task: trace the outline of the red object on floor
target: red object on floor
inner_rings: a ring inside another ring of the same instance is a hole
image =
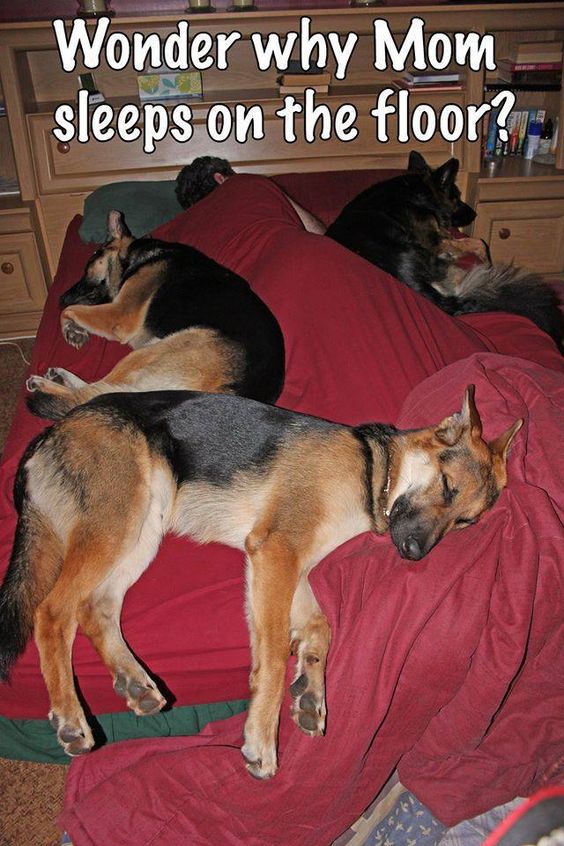
[[[336,631],[329,671],[329,720],[327,738],[310,741],[289,725],[285,706],[281,742],[282,769],[272,784],[256,785],[244,772],[239,752],[241,720],[210,728],[196,739],[171,739],[123,744],[97,752],[71,769],[68,823],[77,843],[126,844],[134,830],[141,845],[166,828],[165,843],[318,844],[329,840],[359,814],[402,755],[403,779],[410,785],[423,778],[431,793],[416,789],[420,798],[448,823],[492,805],[492,792],[505,798],[518,779],[529,785],[534,779],[528,749],[543,765],[554,757],[551,720],[539,731],[526,684],[553,654],[553,633],[561,618],[551,615],[554,586],[558,583],[556,540],[562,537],[558,509],[559,460],[556,414],[561,412],[562,360],[551,340],[526,319],[502,314],[452,318],[403,285],[330,240],[304,232],[293,210],[275,184],[261,177],[237,175],[158,232],[159,236],[192,244],[244,276],[277,315],[285,334],[287,379],[279,405],[345,422],[377,420],[424,426],[458,409],[467,383],[475,381],[488,436],[497,434],[518,415],[528,418],[511,457],[510,487],[480,525],[449,537],[419,565],[406,568],[387,537],[362,536],[336,552],[314,573],[312,581]],[[185,539],[167,538],[152,566],[128,593],[123,614],[124,633],[138,655],[168,684],[180,705],[247,695],[248,640],[243,615],[243,563],[240,554],[219,546],[198,547]],[[89,380],[103,376],[128,349],[93,338],[80,352],[65,345],[58,328],[58,295],[77,279],[92,248],[76,243],[76,220],[64,249],[60,271],[49,298],[32,365],[34,373],[58,364]],[[7,562],[15,524],[10,489],[19,456],[30,438],[44,427],[21,406],[8,443],[0,480],[0,551]],[[10,716],[44,717],[48,706],[33,644],[15,668],[12,685],[0,690],[0,713]],[[78,636],[73,659],[83,694],[95,714],[121,708],[106,671],[84,637]],[[521,742],[504,734],[494,743],[498,721],[522,695],[521,711],[533,725],[519,778],[506,763]],[[478,783],[471,799],[461,786],[471,773]],[[482,756],[500,777],[493,792]],[[441,796],[447,784],[457,796],[445,809]],[[521,660],[538,646],[531,668]],[[517,361],[490,353],[522,356]]]

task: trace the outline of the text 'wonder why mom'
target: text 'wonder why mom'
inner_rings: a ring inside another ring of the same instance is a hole
[[[103,57],[111,69],[121,70],[130,64],[137,72],[165,65],[172,70],[207,70],[213,67],[221,71],[229,68],[229,53],[243,37],[239,31],[211,35],[203,31],[190,35],[190,23],[179,20],[174,31],[164,38],[160,34],[135,32],[128,36],[120,31],[110,32],[110,18],[101,18],[90,34],[84,19],[76,19],[68,31],[63,20],[55,20],[53,26],[63,69],[68,72],[76,70],[77,52],[81,51],[86,69],[97,69]],[[402,72],[408,64],[418,70],[442,70],[452,63],[478,70],[483,64],[489,70],[495,70],[495,44],[492,34],[435,32],[426,38],[424,19],[414,17],[404,37],[397,44],[386,20],[377,18],[373,21],[374,39],[374,69],[379,70],[391,69]],[[334,77],[339,80],[345,80],[348,66],[360,37],[352,31],[343,36],[335,32],[317,33],[311,31],[311,18],[302,16],[298,30],[282,35],[274,32],[264,36],[260,33],[251,33],[250,40],[259,70],[286,70],[291,57],[297,54],[305,71],[311,67],[324,68],[331,62],[335,64]]]

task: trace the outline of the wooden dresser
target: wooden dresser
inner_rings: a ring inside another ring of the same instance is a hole
[[[204,15],[189,15],[190,33],[240,31],[243,37],[230,54],[229,71],[204,71],[204,101],[192,102],[194,133],[189,143],[178,143],[168,134],[151,155],[143,153],[141,143],[120,140],[60,143],[52,135],[54,109],[60,102],[76,102],[77,73],[65,73],[61,67],[50,20],[0,24],[0,78],[7,116],[0,117],[0,185],[17,186],[0,198],[0,338],[35,333],[46,292],[56,268],[66,226],[73,215],[82,211],[84,199],[96,187],[115,180],[173,179],[182,166],[198,155],[213,154],[228,158],[237,169],[258,173],[404,167],[410,149],[419,149],[433,166],[453,155],[461,160],[460,183],[468,200],[477,206],[478,216],[473,233],[490,241],[494,259],[515,261],[552,276],[564,272],[564,100],[559,92],[534,93],[535,103],[560,116],[560,143],[556,168],[534,165],[514,156],[492,166],[482,166],[480,141],[448,143],[437,134],[426,143],[377,142],[371,112],[377,93],[398,73],[373,70],[373,18],[385,18],[397,38],[416,15],[425,18],[426,33],[468,31],[495,33],[498,46],[527,40],[563,41],[564,3],[424,6],[352,9],[343,1],[343,8]],[[302,14],[310,16],[312,32],[356,32],[360,37],[345,81],[332,84],[330,94],[318,97],[335,108],[341,103],[353,103],[358,109],[358,137],[353,141],[326,140],[285,142],[275,112],[282,104],[275,86],[276,71],[258,72],[249,40],[251,33],[291,32]],[[215,102],[260,104],[265,114],[265,138],[259,141],[212,143],[205,130],[206,112]],[[138,101],[136,73],[130,66],[119,73],[102,64],[95,72],[96,82],[112,106]],[[420,102],[432,102],[437,110],[445,103],[478,104],[484,100],[484,72],[465,70],[463,91],[418,94]],[[169,33],[176,26],[178,15],[114,17],[109,31]],[[527,108],[533,95],[527,92],[523,105]]]

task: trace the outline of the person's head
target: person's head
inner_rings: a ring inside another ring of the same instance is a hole
[[[182,208],[188,208],[206,196],[220,184],[221,184],[230,176],[235,174],[228,160],[210,156],[203,156],[195,159],[181,170],[176,179],[176,197]]]

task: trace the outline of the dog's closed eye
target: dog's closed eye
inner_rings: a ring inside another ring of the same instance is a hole
[[[447,477],[443,472],[442,476],[443,490],[443,497],[445,504],[450,505],[458,492],[457,488],[451,487]]]
[[[455,519],[455,525],[462,526],[466,526],[471,525],[477,522],[475,518],[471,518],[459,517]]]

